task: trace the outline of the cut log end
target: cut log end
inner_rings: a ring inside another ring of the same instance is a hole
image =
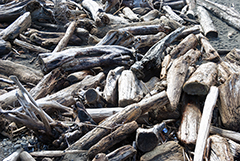
[[[183,86],[183,90],[188,94],[191,95],[207,95],[209,91],[209,87],[208,89],[207,86],[198,82],[194,82],[187,84]],[[192,88],[193,87],[195,88]]]

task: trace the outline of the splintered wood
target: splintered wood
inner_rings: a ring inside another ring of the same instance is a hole
[[[211,18],[210,12],[216,15],[235,28],[240,29],[239,12],[231,8],[206,0],[125,0],[121,1],[115,0],[52,1],[38,0],[7,1],[1,0],[0,6],[0,143],[3,147],[0,151],[0,160],[40,160],[67,161],[72,160],[89,161],[113,161],[128,160],[134,161],[211,160],[239,160],[240,156],[239,100],[240,82],[240,49],[234,48],[223,52],[219,49],[215,49],[211,42],[216,42],[220,34]],[[9,148],[9,154],[3,150]],[[14,145],[10,147],[8,142]]]

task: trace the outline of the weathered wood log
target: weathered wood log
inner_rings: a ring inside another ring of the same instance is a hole
[[[101,153],[98,154],[94,157],[92,161],[108,161],[108,159],[106,155],[107,154]]]
[[[22,147],[21,149],[18,149],[18,150],[14,152],[9,156],[2,160],[5,161],[17,161],[21,152],[23,151]]]
[[[198,12],[199,21],[201,25],[205,36],[209,38],[212,37],[216,38],[217,36],[218,38],[218,33],[215,26],[214,25],[207,10],[203,7],[202,6],[198,6],[197,8]]]
[[[0,71],[3,75],[4,74],[8,76],[12,75],[16,75],[19,79],[22,82],[27,83],[31,83],[36,84],[42,79],[43,75],[42,73],[36,70],[31,68],[24,65],[19,64],[8,60],[0,60],[0,67],[1,65]]]
[[[165,91],[162,92],[157,94],[153,96],[146,99],[144,99],[138,103],[132,104],[128,106],[125,107],[122,111],[117,113],[106,119],[100,124],[100,126],[104,126],[112,128],[119,124],[126,123],[135,120],[142,114],[148,111],[152,108],[161,107],[165,105],[169,102]],[[101,138],[107,135],[110,131],[109,129],[105,129],[96,127],[92,130],[86,134],[76,142],[67,149],[88,149],[93,145],[98,142]],[[65,156],[66,159],[69,156]]]
[[[154,35],[145,35],[141,36],[141,35],[133,37],[135,38],[134,41],[133,45],[135,49],[135,50],[139,52],[142,49],[140,48],[144,48],[148,47],[149,48],[159,41],[167,35],[163,32],[160,32]]]
[[[184,30],[183,31],[176,39],[178,40],[182,40],[181,39],[186,37],[187,36],[191,34],[195,34],[195,35],[200,33],[200,25],[194,25],[194,26],[187,28]]]
[[[167,6],[163,6],[162,8],[167,14],[167,15],[169,18],[174,20],[180,23],[181,24],[183,24],[185,21],[172,10],[171,7]]]
[[[192,148],[196,143],[198,133],[199,125],[199,124],[201,120],[201,115],[200,106],[197,99],[198,99],[198,96],[192,96],[185,94],[183,98],[184,100],[182,112],[181,124],[178,130],[177,137],[178,135],[179,140],[185,144],[186,144]]]
[[[129,32],[128,31],[114,30],[110,30],[103,38],[103,39],[99,40],[101,41],[97,43],[96,46],[103,45],[119,45],[127,47],[131,44],[132,44],[133,40],[134,40],[134,36]]]
[[[58,88],[62,86],[65,81],[64,80],[64,74],[59,70],[61,69],[57,68],[56,69],[52,71],[43,77],[39,83],[34,87],[30,90],[30,92],[32,96],[35,100],[46,96],[51,93],[54,89],[56,90]]]
[[[27,38],[29,37],[30,41],[44,47],[52,48],[52,45],[56,46],[63,37],[64,37],[65,33],[65,32],[59,32],[41,31],[34,29],[29,29],[23,34],[28,37]],[[85,30],[81,28],[77,28],[75,34],[73,34],[68,43],[69,45],[73,45],[86,44],[89,35],[88,31]],[[20,34],[20,37],[23,38],[24,36]],[[65,29],[63,30],[65,31]],[[80,32],[77,32],[78,31]]]
[[[145,153],[142,157],[141,155],[140,161],[156,161],[154,160],[163,161],[180,160],[184,160],[183,153],[183,147],[178,144],[177,142],[173,141],[169,141],[165,143],[158,146],[153,150],[147,153]]]
[[[212,13],[219,18],[223,20],[229,25],[234,27],[239,30],[240,30],[240,19],[239,12],[238,12],[232,8],[230,8],[220,4],[212,2],[208,0],[200,0],[202,1],[197,1],[198,4],[204,7]]]
[[[24,151],[22,152],[21,152],[19,157],[21,160],[22,161],[35,161],[35,160],[28,152]]]
[[[143,128],[139,127],[136,132],[136,145],[139,150],[145,153],[146,152],[148,152],[152,150],[159,144],[161,136],[160,135],[161,131],[165,128],[166,124],[165,120],[164,122],[163,122],[159,124],[154,125],[152,128],[148,129]]]
[[[128,21],[131,21],[125,18],[123,17],[125,16],[120,16],[106,13],[107,17],[108,15],[109,21],[108,25],[116,25],[120,24],[118,25],[123,24],[129,24],[130,22]]]
[[[104,152],[113,146],[117,143],[118,143],[127,138],[129,134],[133,133],[138,127],[138,125],[136,121],[132,121],[132,122],[124,124],[124,125],[119,127],[114,131],[100,140],[97,144],[93,145],[88,151],[88,157],[91,159],[97,154],[101,152]]]
[[[226,140],[228,141],[230,148],[230,150],[232,154],[235,158],[239,158],[240,154],[240,144],[233,141],[229,139]]]
[[[39,151],[31,152],[30,155],[36,157],[55,157],[64,156],[66,154],[83,153],[87,151],[83,150],[63,150],[65,151],[57,150],[42,150],[44,151]]]
[[[206,95],[208,92],[211,86],[215,85],[216,81],[217,73],[217,64],[216,64],[212,62],[208,62],[208,63],[201,64],[197,69],[185,83],[183,86],[183,90],[187,93],[193,95]]]
[[[17,19],[10,25],[7,28],[0,32],[0,37],[4,40],[12,40],[16,38],[21,32],[25,30],[29,27],[30,27],[31,23],[31,17],[30,12],[27,12],[25,13]]]
[[[101,46],[89,47],[81,48],[77,48],[69,49],[59,52],[52,54],[54,53],[45,53],[39,54],[41,63],[42,63],[42,69],[44,72],[48,72],[55,68],[60,66],[65,63],[74,59],[75,58],[93,56],[106,54],[105,56],[109,55],[113,53],[121,55],[132,55],[132,53],[133,51],[127,48],[121,46],[115,45],[105,45]],[[89,62],[92,58],[88,58]],[[97,61],[100,63],[100,62],[98,59]],[[97,59],[99,58],[94,58]]]
[[[84,97],[87,103],[90,107],[97,107],[101,108],[106,106],[106,101],[99,92],[100,91],[98,91],[93,88],[89,88],[84,94]]]
[[[175,111],[179,102],[182,90],[182,87],[185,81],[185,77],[186,77],[189,65],[190,65],[186,58],[184,58],[184,55],[174,60],[173,63],[168,71],[167,78],[167,94],[170,102],[170,106],[168,108],[169,111]]]
[[[11,91],[4,94],[0,95],[0,104],[1,108],[5,109],[6,108],[10,106],[19,105],[18,100],[17,102],[16,92],[19,90],[17,89],[13,90],[11,90]]]
[[[197,46],[198,42],[198,41],[197,37],[193,34],[191,34],[189,35],[182,40],[170,53],[170,56],[173,58],[178,57],[183,55],[189,50],[193,48],[193,49]]]
[[[3,5],[0,6],[1,10],[0,11],[0,22],[12,22],[18,18],[20,16],[28,11],[32,12],[34,10],[38,8],[39,8],[39,2],[30,0],[27,0],[19,2],[14,2]]]
[[[204,55],[203,53],[204,59],[205,60],[217,62],[220,60],[220,57],[217,51],[215,50],[207,39],[208,38],[205,38],[202,34],[198,34],[197,36],[200,41],[202,46],[203,46],[205,53]]]
[[[159,16],[160,14],[160,12],[158,10],[154,9],[150,11],[146,14],[140,17],[140,20],[145,21],[149,21],[153,20]]]
[[[171,61],[171,57],[169,54],[165,56],[163,60],[161,65],[161,69],[160,78],[161,80],[167,78],[167,72],[169,65]]]
[[[74,104],[76,102],[73,97],[78,94],[79,90],[83,89],[84,90],[88,89],[89,88],[96,88],[99,84],[101,80],[106,76],[102,72],[95,76],[90,76],[92,75],[87,76],[80,82],[74,84],[57,92],[50,95],[37,100],[37,101],[41,102],[48,101],[55,101],[61,104],[66,106],[70,106]]]
[[[85,70],[83,71],[75,72],[68,75],[66,79],[68,80],[66,81],[68,81],[72,84],[80,81],[84,79],[87,75],[91,75],[92,74],[91,71],[87,70]]]
[[[118,106],[122,106],[120,107],[126,106],[133,103],[139,102],[143,97],[144,93],[143,91],[144,87],[143,82],[142,82],[139,80],[137,78],[131,70],[126,70],[122,71],[120,78],[119,76],[118,85]]]
[[[195,18],[195,14],[193,10],[195,9],[196,5],[196,1],[194,0],[186,0],[187,6],[188,4],[188,9],[186,14],[188,18],[189,16],[190,19],[194,19]]]
[[[90,11],[92,17],[95,22],[96,22],[97,26],[100,26],[104,24],[108,24],[109,23],[109,19],[105,13],[104,14],[102,6],[95,1],[91,0],[83,0],[85,1],[81,1],[83,2],[81,3],[83,7],[87,9],[89,11]]]
[[[126,145],[124,146],[123,146],[119,148],[108,154],[107,153],[108,161],[124,160],[128,160],[127,159],[132,157],[137,153],[136,149],[135,149],[130,145]]]
[[[240,75],[236,73],[237,74],[233,73],[226,82],[220,86],[219,87],[220,104],[219,109],[220,114],[221,118],[223,124],[227,129],[236,131],[240,131],[239,126],[239,113],[237,109],[238,105],[239,107],[239,102],[237,98],[239,97],[239,93],[238,91],[240,87],[239,84],[240,79]]]
[[[6,54],[8,54],[11,50],[12,46],[11,46],[10,42],[6,41],[2,39],[0,39],[0,55],[1,57],[5,55]]]
[[[195,148],[194,157],[194,161],[202,161],[203,159],[203,155],[207,140],[209,133],[212,116],[213,110],[216,104],[218,96],[218,88],[214,86],[212,86],[206,98],[204,105],[202,116],[199,129],[198,132],[198,136]]]
[[[227,130],[223,129],[213,126],[211,126],[210,129],[210,133],[213,134],[217,134],[223,136],[221,137],[225,137],[237,142],[240,142],[240,133],[235,131]]]
[[[70,38],[73,34],[77,25],[77,23],[78,22],[75,21],[71,22],[67,29],[65,34],[61,40],[60,40],[58,44],[53,51],[54,52],[58,52],[62,50],[60,49],[63,49],[66,45],[67,47],[67,44],[70,39]]]
[[[135,73],[138,78],[142,78],[145,76],[143,70],[145,69],[149,70],[151,67],[155,66],[155,68],[159,68],[161,65],[162,60],[164,56],[163,53],[163,52],[166,48],[168,46],[173,42],[178,35],[183,31],[185,27],[184,27],[177,29],[171,33],[166,36],[150,48],[148,51],[141,60],[136,62],[131,66],[131,70]]]
[[[66,72],[74,72],[92,68],[94,67],[105,66],[117,65],[124,66],[130,66],[133,64],[133,60],[131,60],[132,53],[131,55],[123,55],[120,53],[115,52],[111,51],[114,53],[107,54],[101,55],[103,56],[94,57],[90,57],[76,58],[65,63],[61,66],[61,70],[62,69]]]
[[[123,28],[127,28],[128,31],[133,34],[130,29],[133,28],[133,29],[137,27],[138,28],[140,29],[135,35],[139,35],[143,34],[144,35],[151,34],[155,34],[159,32],[163,32],[168,33],[173,28],[168,27],[168,26],[167,22],[170,20],[166,20],[166,23],[160,23],[159,25],[159,20],[152,20],[154,21],[142,22],[135,22],[126,24],[110,25],[105,26],[96,28],[93,28],[90,33],[93,35],[95,35],[100,38],[104,37],[108,31],[112,30],[113,29],[115,30]],[[151,25],[163,26],[158,29],[148,29],[147,25],[148,26],[152,26]],[[146,32],[147,30],[147,34]]]
[[[12,42],[15,44],[19,46],[23,47],[32,51],[34,51],[42,53],[50,53],[51,51],[47,49],[43,48],[42,47],[31,44],[24,41],[22,41],[20,40],[16,39]]]
[[[160,22],[165,24],[171,28],[171,29],[176,30],[178,28],[183,27],[183,25],[178,22],[174,20],[170,19],[163,15],[163,16],[160,17]]]
[[[129,19],[134,22],[139,21],[139,19],[137,15],[128,7],[124,7],[122,11],[125,16]]]
[[[118,80],[121,74],[124,69],[124,67],[118,67],[114,69],[109,71],[106,79],[106,84],[103,91],[104,98],[105,98],[107,102],[115,106],[117,106],[118,98],[117,88]]]
[[[209,160],[211,161],[222,160],[226,160],[233,161],[234,159],[232,153],[231,155],[230,147],[227,141],[227,139],[222,137],[218,135],[213,135],[208,138],[210,140],[211,148]]]

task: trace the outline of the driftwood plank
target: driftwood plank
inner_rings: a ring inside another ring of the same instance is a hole
[[[219,92],[217,87],[213,86],[210,89],[209,93],[206,98],[204,105],[202,116],[199,129],[198,132],[198,136],[195,148],[194,154],[194,161],[202,161],[203,159],[203,155],[205,148],[207,140],[209,133],[212,116],[213,110],[216,104]]]

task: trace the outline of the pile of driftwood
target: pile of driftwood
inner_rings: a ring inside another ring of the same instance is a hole
[[[239,102],[240,92],[240,50],[223,51],[214,49],[207,38],[217,37],[218,33],[209,15],[208,10],[230,25],[240,30],[240,14],[235,10],[207,0],[198,1],[190,0],[149,0],[145,1],[137,0],[120,1],[114,0],[95,1],[91,0],[74,1],[70,0],[63,1],[23,0],[21,1],[1,1],[0,9],[0,22],[2,29],[0,33],[0,89],[0,131],[2,136],[11,138],[24,129],[30,130],[37,137],[40,142],[49,146],[49,150],[29,152],[20,149],[9,156],[5,160],[53,160],[93,160],[97,161],[136,160],[146,161],[155,160],[200,160],[234,160],[240,156],[240,130],[239,126],[240,120]],[[13,55],[20,54],[18,51],[23,49],[31,53],[36,53],[41,70],[37,70],[14,62],[7,59]],[[16,124],[14,130],[9,130],[12,123]]]

